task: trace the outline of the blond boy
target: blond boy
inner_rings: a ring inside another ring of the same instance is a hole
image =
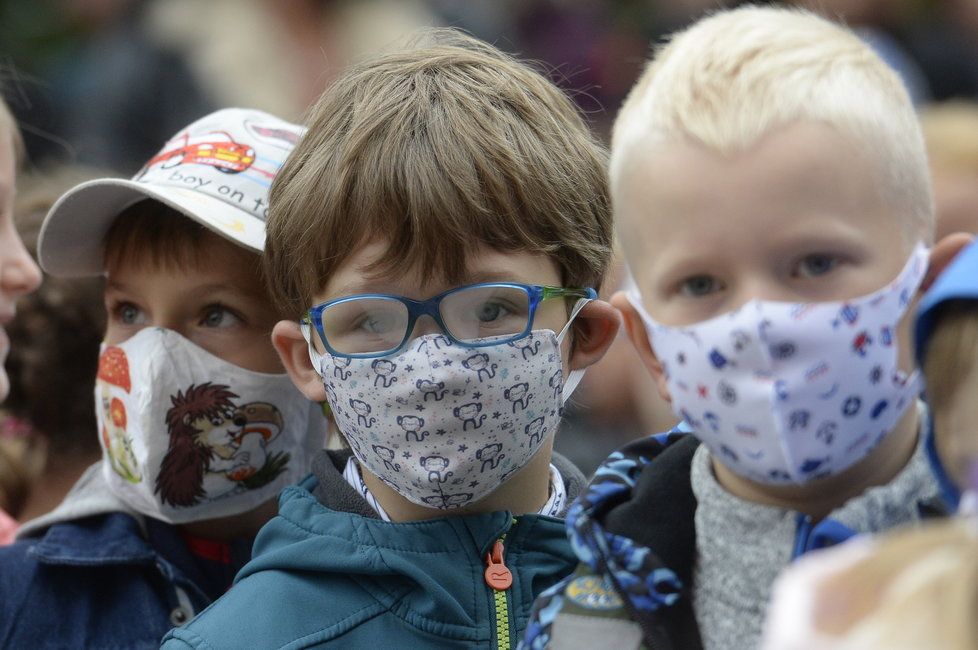
[[[277,324],[272,337],[294,382],[311,400],[328,400],[349,451],[319,455],[312,479],[282,494],[279,516],[260,533],[254,559],[225,598],[182,630],[173,630],[164,647],[243,647],[260,638],[262,647],[513,647],[521,637],[533,598],[574,567],[561,517],[581,486],[581,473],[552,452],[553,436],[575,377],[604,353],[618,328],[613,308],[593,298],[610,260],[611,230],[602,151],[567,98],[545,78],[486,44],[450,32],[436,35],[433,44],[386,55],[351,69],[328,89],[311,112],[309,130],[272,188],[266,270],[273,292],[293,319]]]
[[[922,139],[910,101],[895,74],[850,32],[805,12],[749,7],[708,17],[673,38],[655,57],[629,96],[616,121],[610,170],[613,203],[635,287],[614,297],[637,352],[683,424],[676,431],[644,440],[611,456],[567,521],[582,563],[574,577],[541,600],[527,637],[530,647],[752,648],[756,645],[773,577],[794,557],[858,533],[880,530],[919,519],[918,504],[938,494],[920,442],[924,435],[909,329],[914,295],[963,243],[958,237],[932,244],[933,208]]]

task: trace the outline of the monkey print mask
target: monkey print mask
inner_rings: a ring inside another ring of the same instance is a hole
[[[529,461],[557,429],[565,403],[584,373],[578,370],[565,377],[559,345],[575,316],[587,301],[582,298],[572,312],[571,319],[559,335],[550,330],[534,330],[522,339],[502,344],[474,348],[457,345],[442,335],[426,335],[413,339],[399,353],[387,357],[359,359],[320,354],[310,345],[310,358],[321,376],[336,423],[360,464],[405,498],[421,506],[447,510],[464,506],[486,497]],[[303,327],[308,342],[311,333]]]

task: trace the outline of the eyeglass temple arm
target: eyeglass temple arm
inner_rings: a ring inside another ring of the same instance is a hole
[[[568,288],[548,286],[542,286],[543,291],[542,298],[544,300],[557,297],[573,297],[595,299],[597,295],[593,288],[582,289],[574,288]]]

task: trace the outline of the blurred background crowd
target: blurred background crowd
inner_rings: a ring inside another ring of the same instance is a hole
[[[533,60],[574,98],[600,137],[607,139],[616,111],[655,43],[712,9],[742,3],[733,0],[0,0],[0,81],[23,130],[30,161],[21,179],[17,213],[25,240],[32,245],[45,212],[60,193],[83,179],[110,174],[131,177],[172,133],[206,112],[224,106],[253,106],[296,121],[342,67],[425,25],[457,26],[525,59]],[[98,453],[91,399],[102,321],[98,279],[68,282],[45,278],[42,289],[20,303],[8,366],[14,387],[0,423],[0,505],[21,520],[46,512]],[[814,9],[847,22],[899,72],[920,111],[932,163],[938,207],[938,234],[978,228],[978,0],[797,0],[787,3]],[[557,448],[589,473],[613,449],[634,438],[671,427],[674,419],[622,336],[609,355],[589,372],[557,440]],[[601,291],[605,298],[618,289],[624,272],[620,265]],[[43,472],[47,489],[30,491],[23,487]]]

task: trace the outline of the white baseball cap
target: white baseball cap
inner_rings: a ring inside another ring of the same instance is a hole
[[[132,204],[148,198],[161,202],[235,243],[260,253],[264,247],[269,188],[274,178],[305,131],[302,127],[257,110],[229,108],[214,112],[196,121],[178,133],[130,180],[114,178],[97,179],[76,186],[60,197],[46,216],[38,240],[38,259],[43,269],[54,276],[74,276],[97,275],[103,272],[104,238],[118,215]]]

